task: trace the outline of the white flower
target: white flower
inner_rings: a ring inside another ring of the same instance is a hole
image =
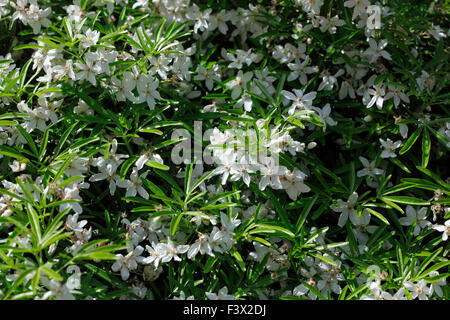
[[[127,249],[129,253],[125,256],[120,254],[116,255],[119,259],[112,265],[111,269],[115,272],[120,271],[122,279],[125,281],[129,278],[129,270],[136,270],[138,262],[143,262],[144,258],[140,256],[143,253],[144,249],[143,247],[139,246],[133,249],[132,245],[129,244]]]
[[[79,188],[84,188],[90,184],[85,183],[87,184],[73,184],[71,187],[70,185],[65,187],[64,190],[63,196],[61,200],[82,200],[82,199],[79,194]],[[59,206],[59,210],[62,211],[68,208],[69,208],[73,209],[76,213],[81,214],[83,210],[83,209],[79,202],[70,202],[62,204]]]
[[[8,164],[8,165],[14,173],[15,172],[19,172],[24,171],[26,167],[26,163],[24,162],[20,162],[16,160],[12,161],[14,162]]]
[[[46,292],[43,296],[38,298],[40,300],[46,300],[50,297],[54,296],[56,301],[57,300],[75,300],[75,298],[71,292],[70,293],[71,289],[67,284],[68,283],[62,284],[58,281],[54,279],[49,280],[47,277],[43,276],[40,281],[40,282],[50,290]]]
[[[331,34],[335,34],[337,30],[337,26],[338,27],[345,25],[345,21],[341,19],[336,15],[330,19],[329,19],[322,17],[322,19],[320,21],[321,26],[320,28],[321,32],[325,32],[327,31]]]
[[[76,114],[84,114],[88,116],[92,116],[94,115],[94,111],[89,107],[89,105],[82,100],[79,100],[78,105],[73,108],[73,112]]]
[[[382,290],[379,286],[374,286],[370,288],[371,295],[363,295],[361,298],[361,300],[392,300],[392,296],[387,292]]]
[[[211,14],[210,17],[208,26],[208,30],[211,31],[215,30],[217,28],[222,34],[226,35],[228,30],[228,26],[227,26],[226,22],[230,20],[232,16],[233,12],[231,11],[227,11],[223,9],[219,12],[215,14]]]
[[[164,255],[161,259],[161,262],[169,262],[173,259],[175,261],[181,261],[181,259],[178,255],[178,254],[182,254],[187,252],[190,246],[186,245],[175,245],[173,241],[170,239],[168,239],[168,243],[166,244],[165,245],[165,250]]]
[[[137,101],[135,102],[139,103],[146,102],[150,109],[150,110],[154,110],[155,106],[155,99],[159,100],[162,98],[157,90],[159,85],[159,83],[158,79],[154,79],[153,81],[148,80],[144,88],[139,87],[138,85],[138,91],[139,95]]]
[[[393,97],[394,99],[394,104],[396,107],[400,104],[400,100],[402,100],[407,103],[410,103],[410,101],[408,97],[403,91],[401,88],[392,85],[388,85],[389,92],[385,95],[384,99],[387,100],[388,100]]]
[[[135,86],[135,82],[132,81],[124,75],[124,78],[121,80],[114,76],[111,79],[112,84],[111,88],[114,93],[116,93],[116,97],[117,101],[126,101],[127,98],[130,101],[135,102],[136,98],[132,92]]]
[[[416,81],[418,85],[420,91],[423,91],[425,88],[431,91],[435,84],[435,78],[433,75],[429,75],[426,71],[423,70],[420,77],[416,78]]]
[[[352,85],[351,80],[347,79],[348,80],[343,80],[341,83],[341,87],[339,91],[339,99],[341,100],[347,97],[347,94],[350,98],[355,99],[355,90]]]
[[[370,47],[364,52],[364,55],[367,55],[369,58],[371,63],[375,62],[380,56],[388,60],[392,60],[388,52],[384,50],[383,50],[387,45],[388,44],[387,40],[382,40],[378,45],[377,43],[374,39],[370,38],[369,43]]]
[[[152,242],[152,246],[146,245],[146,249],[150,254],[149,256],[143,259],[143,264],[148,264],[152,263],[157,269],[161,260],[166,254],[166,245],[163,243],[158,243]]]
[[[384,158],[394,158],[396,157],[395,150],[396,149],[400,147],[401,143],[401,141],[399,140],[394,143],[391,139],[384,140],[380,138],[379,141],[380,139],[381,144],[384,149],[382,152],[381,157]]]
[[[296,168],[292,171],[287,171],[281,178],[281,182],[283,187],[286,191],[289,196],[294,202],[299,194],[309,192],[311,189],[303,182],[306,177],[306,174]]]
[[[324,130],[325,132],[327,125],[333,126],[337,126],[337,122],[333,119],[330,117],[331,109],[330,105],[328,102],[322,109],[315,107],[313,107],[314,110],[318,112],[318,116],[325,125],[323,128],[323,132]]]
[[[338,226],[343,227],[347,221],[350,215],[351,220],[357,218],[357,212],[355,207],[357,202],[358,196],[357,192],[353,192],[349,197],[346,203],[341,199],[337,200],[338,204],[338,208],[332,204],[331,209],[336,212],[341,212],[341,214],[338,221]]]
[[[297,108],[301,110],[307,110],[311,109],[312,105],[312,101],[316,98],[317,92],[314,91],[307,94],[304,94],[302,90],[298,89],[293,89],[294,94],[288,91],[284,90],[281,91],[281,94],[287,99],[292,101],[292,103],[288,111],[288,115],[293,115],[295,112]]]
[[[321,291],[322,294],[326,296],[328,292],[332,292],[336,294],[340,294],[342,290],[339,284],[338,285],[339,278],[332,273],[327,273],[323,274],[323,279],[319,280],[317,283],[317,289]]]
[[[147,151],[142,154],[135,163],[136,168],[139,170],[141,170],[145,164],[149,161],[153,161],[158,163],[163,164],[163,160],[159,154],[152,153],[151,151]]]
[[[436,293],[437,295],[438,296],[442,298],[443,296],[443,291],[441,287],[445,287],[447,285],[446,278],[444,278],[436,282],[434,282],[430,284],[430,289],[431,293]],[[430,277],[437,276],[439,275],[439,272],[437,271],[431,271],[429,274]]]
[[[84,226],[87,224],[87,220],[83,220],[79,222],[77,221],[79,216],[79,213],[74,214],[76,215],[69,215],[66,221],[66,225],[65,226],[69,229],[77,232],[81,232],[82,231]]]
[[[323,5],[323,0],[296,0],[296,3],[302,5],[304,11],[309,12],[316,13],[314,14],[319,14],[321,6]]]
[[[258,262],[261,262],[270,251],[270,248],[267,247],[258,242],[253,241],[253,246],[254,244],[255,251],[249,253],[249,258],[254,260]]]
[[[366,12],[367,7],[371,4],[370,3],[368,0],[349,0],[344,2],[344,6],[349,8],[353,8],[354,7],[353,15],[352,16],[352,20],[355,20],[358,16],[362,16],[367,13]]]
[[[309,288],[302,284],[299,285],[295,287],[294,288],[292,292],[294,296],[303,296],[307,295],[311,300],[316,300],[317,298],[317,297]],[[312,282],[314,281],[312,278],[308,281],[310,285],[311,285],[315,284]]]
[[[39,107],[33,109],[29,108],[25,101],[21,101],[21,102],[17,104],[17,108],[20,112],[27,113],[29,117],[27,121],[21,124],[26,131],[30,133],[36,128],[43,132],[45,132],[47,128],[46,122],[50,119],[50,112],[47,108]]]
[[[200,234],[198,238],[195,242],[195,243],[191,245],[186,256],[190,259],[194,258],[198,253],[203,254],[201,255],[207,254],[211,256],[212,257],[214,257],[214,253],[212,252],[212,248],[210,242],[209,236],[205,234]]]
[[[133,197],[137,195],[135,194],[139,194],[142,198],[147,199],[149,199],[149,195],[148,193],[142,186],[143,183],[141,179],[146,178],[148,171],[145,172],[138,176],[138,171],[136,167],[134,167],[132,172],[130,176],[130,180],[119,181],[118,180],[117,185],[122,188],[127,188],[126,197]]]
[[[253,173],[256,171],[255,170],[254,166],[250,164],[246,157],[242,157],[240,163],[233,163],[231,166],[230,172],[231,176],[230,181],[237,181],[241,179],[242,178],[244,182],[247,186],[249,186],[251,179],[249,173]]]
[[[235,300],[235,299],[234,295],[232,295],[228,294],[228,289],[227,287],[223,287],[222,290],[221,288],[217,294],[215,293],[207,292],[205,293],[208,299],[211,300]]]
[[[402,138],[406,139],[407,138],[408,130],[408,126],[405,124],[401,125],[399,125],[399,132],[402,137]]]
[[[385,94],[385,90],[383,86],[379,85],[373,85],[374,89],[368,89],[368,93],[373,96],[372,97],[367,106],[367,108],[369,108],[373,106],[376,103],[378,109],[382,109],[384,100],[385,100],[384,96]]]
[[[243,89],[247,88],[246,87],[248,82],[250,82],[250,81],[253,76],[253,72],[250,71],[245,73],[241,70],[240,69],[235,79],[231,81],[226,84],[227,88],[232,90],[232,91],[231,95],[232,99],[237,99],[241,94]]]
[[[81,71],[76,74],[76,79],[78,80],[82,80],[86,79],[94,86],[96,86],[97,82],[96,81],[95,75],[100,73],[102,71],[101,70],[100,66],[92,61],[87,59],[85,64],[78,62],[74,63],[76,67],[81,70]]]
[[[188,11],[186,13],[186,17],[191,20],[195,22],[194,27],[194,33],[198,33],[198,30],[203,31],[208,28],[208,24],[212,10],[213,9],[207,9],[203,11],[200,11],[198,6],[194,4],[192,6],[188,7]]]
[[[194,72],[190,71],[190,70],[192,66],[192,62],[190,58],[190,57],[182,55],[176,55],[172,64],[171,70],[173,75],[175,75],[181,80],[186,82],[191,81],[191,74]]]
[[[345,71],[343,69],[339,69],[334,75],[331,75],[328,70],[325,70],[321,73],[322,81],[318,88],[318,92],[324,89],[330,90],[329,91],[333,90],[334,86],[338,84],[337,77],[343,75]]]
[[[78,35],[78,37],[82,39],[80,43],[80,46],[83,48],[88,48],[93,45],[94,45],[98,42],[100,34],[99,32],[94,30],[94,31],[89,28],[86,32],[85,35]]]
[[[420,230],[425,228],[429,226],[431,226],[431,222],[427,220],[426,219],[427,208],[423,206],[420,210],[416,211],[412,206],[408,205],[406,208],[406,217],[401,217],[399,220],[400,224],[404,226],[410,226],[415,224],[413,234],[414,236],[418,236],[420,232]]]
[[[221,215],[221,224],[222,226],[221,231],[228,234],[229,236],[233,236],[234,234],[234,229],[238,226],[240,225],[241,221],[240,219],[229,219],[227,215],[226,214],[222,212]]]
[[[419,298],[419,300],[428,300],[428,296],[432,294],[431,290],[427,286],[426,287],[427,283],[425,280],[420,280],[418,283],[414,284],[413,283],[408,281],[404,282],[403,286],[410,292],[411,296],[412,299]]]
[[[192,295],[188,297],[187,298],[184,292],[185,291],[181,291],[179,297],[174,296],[172,300],[194,300],[194,296]]]
[[[450,219],[446,220],[448,221],[445,221],[444,225],[436,225],[432,226],[432,228],[440,232],[442,232],[442,241],[447,241],[448,237],[450,234]]]
[[[431,35],[438,41],[440,41],[441,38],[446,38],[447,36],[443,31],[439,25],[434,26],[433,22],[431,26],[432,28],[433,29],[429,29],[428,32]]]
[[[200,65],[198,67],[198,73],[196,77],[194,78],[197,80],[204,80],[205,84],[208,89],[209,90],[213,90],[214,80],[220,81],[220,73],[219,66],[214,64],[211,68],[207,69],[204,66]]]
[[[362,169],[357,172],[357,176],[359,177],[368,176],[375,177],[375,175],[381,175],[383,174],[383,170],[376,168],[375,167],[375,160],[369,163],[369,161],[365,158],[361,156],[359,158],[364,167],[364,169]]]
[[[169,63],[171,62],[172,58],[171,58],[166,55],[161,55],[155,56],[153,55],[148,58],[152,66],[149,71],[149,75],[154,75],[156,72],[163,79],[167,79],[167,74],[170,70]]]
[[[225,184],[231,172],[232,166],[236,164],[236,153],[235,153],[231,150],[228,151],[223,153],[220,159],[217,159],[218,163],[218,167],[214,170],[213,176],[221,174],[222,178],[221,183]]]
[[[83,174],[84,173],[88,170],[88,166],[89,158],[81,157],[80,158],[77,154],[76,156],[72,158],[71,162],[69,164],[66,168],[64,172],[68,177],[78,176]]]
[[[253,101],[251,96],[248,92],[244,92],[239,100],[236,102],[235,107],[238,108],[244,106],[244,110],[248,112],[252,111]]]
[[[262,192],[267,186],[269,186],[274,189],[282,189],[282,185],[280,180],[280,176],[287,173],[287,168],[283,166],[279,166],[275,165],[275,161],[271,158],[266,159],[268,160],[263,160],[263,162],[260,166],[260,170],[262,177],[259,183],[259,188]]]
[[[288,63],[288,66],[291,71],[287,79],[287,81],[293,81],[297,79],[298,78],[301,84],[304,85],[306,84],[308,80],[307,75],[310,74],[317,72],[317,68],[307,66],[310,60],[310,59],[307,55],[305,59],[301,64],[297,59],[294,63]]]

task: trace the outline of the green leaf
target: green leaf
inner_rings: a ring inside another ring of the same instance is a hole
[[[151,152],[153,152],[164,147],[174,144],[176,144],[183,141],[187,139],[186,137],[180,137],[182,138],[168,140],[161,143],[151,148]]]
[[[399,153],[401,155],[407,152],[414,144],[417,140],[421,133],[423,128],[424,127],[420,126],[414,131],[405,143]]]
[[[317,193],[316,195],[309,200],[305,205],[302,211],[299,216],[298,221],[297,219],[295,230],[296,230],[295,234],[299,234],[307,217],[313,206],[317,200],[319,196]]]
[[[61,188],[69,184],[78,180],[80,180],[84,178],[84,176],[74,176],[66,179],[58,185],[56,186],[59,188]]]
[[[15,290],[19,285],[23,283],[27,276],[37,270],[34,268],[30,268],[32,269],[23,270],[15,280],[13,284],[2,298],[6,300]]]
[[[436,174],[430,170],[426,168],[424,168],[420,166],[416,166],[417,169],[423,173],[430,177],[434,180],[439,184],[445,188],[449,190],[450,190],[450,184],[447,183],[440,178],[439,175]]]
[[[245,263],[242,257],[238,251],[236,249],[232,248],[230,251],[232,255],[236,260],[241,270],[244,272],[246,271],[246,268]]]
[[[6,146],[0,145],[0,154],[13,158],[14,158],[20,161],[28,163],[31,161],[22,154],[18,152],[13,148]]]
[[[238,204],[234,203],[221,203],[219,204],[215,204],[207,205],[203,207],[200,208],[200,210],[205,210],[203,211],[212,210],[218,210],[227,208],[232,207],[234,207]]]
[[[278,200],[278,199],[270,189],[265,189],[266,194],[270,197],[277,213],[280,217],[283,222],[283,223],[286,228],[292,226],[292,225],[289,221],[289,219],[287,213],[285,209],[280,203]],[[254,184],[253,181],[252,184]]]
[[[47,147],[48,142],[49,134],[50,129],[48,127],[45,132],[43,137],[42,138],[39,151],[38,158],[39,161],[43,161],[42,160],[45,154]]]
[[[442,252],[443,248],[442,246],[435,251],[434,252],[429,254],[429,255],[422,263],[419,267],[416,274],[417,274],[417,277],[420,277],[427,266],[436,259],[438,255]]]
[[[412,197],[406,196],[386,196],[382,198],[382,200],[386,200],[397,203],[413,205],[424,205],[422,206],[430,205],[430,202],[428,201]]]
[[[149,180],[145,178],[141,178],[141,181],[142,179],[144,185],[148,188],[155,194],[163,195],[164,196],[165,194],[163,190],[159,188],[159,187]]]
[[[299,279],[299,281],[313,293],[319,298],[317,299],[323,300],[327,300],[327,298],[326,298],[322,295],[320,291],[313,286],[312,286],[303,280]]]
[[[450,275],[450,273],[443,273],[445,274],[441,274],[434,276],[432,276],[424,278],[427,282],[428,283],[435,283],[441,280],[443,280],[447,279]]]
[[[449,260],[438,263],[437,263],[427,269],[417,276],[417,280],[421,280],[423,278],[427,276],[432,272],[446,267],[450,265],[450,260]]]
[[[202,175],[202,177],[200,177],[190,189],[189,193],[187,194],[190,194],[206,180],[210,178],[214,173],[216,171],[212,170]]]
[[[414,178],[404,178],[400,180],[405,184],[410,185],[411,187],[424,189],[427,190],[434,191],[442,187],[436,184],[424,179]]]
[[[63,20],[63,26],[65,30],[67,35],[68,35],[71,42],[73,42],[73,36],[72,27],[70,23],[68,22],[67,17],[64,17]]]
[[[50,278],[53,278],[59,281],[63,281],[63,277],[53,270],[47,267],[43,266],[40,269],[46,273]]]
[[[162,131],[154,128],[142,128],[144,129],[139,129],[138,132],[147,133],[151,133],[159,135],[162,135],[163,133]]]
[[[422,138],[422,167],[425,168],[427,167],[429,161],[431,148],[431,140],[428,132],[425,128]]]
[[[181,193],[183,192],[183,191],[178,184],[172,177],[172,176],[163,171],[156,169],[154,169],[154,172],[161,177],[166,181],[174,188]]]
[[[32,233],[36,237],[38,245],[41,241],[41,237],[42,237],[40,225],[39,218],[36,212],[30,203],[27,203],[26,206],[28,219],[31,227]]]
[[[408,173],[412,173],[411,172],[406,165],[397,158],[389,158],[390,161],[399,167],[403,170]]]
[[[384,191],[383,194],[384,195],[386,195],[398,192],[407,189],[412,188],[416,185],[413,185],[409,183],[402,183]]]
[[[194,164],[192,163],[190,163],[186,165],[185,173],[184,186],[184,191],[186,195],[190,194],[190,190],[192,183],[191,183],[193,168]]]
[[[389,207],[395,209],[403,214],[405,213],[403,209],[395,203],[387,199],[385,198],[387,197],[382,197],[381,200],[386,203]]]
[[[375,216],[385,223],[385,224],[389,225],[389,223],[387,219],[380,213],[370,208],[365,208],[365,210],[366,210],[371,214]]]
[[[179,213],[177,216],[173,217],[172,217],[170,225],[170,234],[172,238],[175,234],[182,217],[183,216],[182,213]]]
[[[167,171],[171,168],[168,166],[155,161],[149,160],[144,164],[150,167],[162,170]]]
[[[0,126],[15,126],[19,124],[15,121],[5,120],[0,120]]]
[[[25,129],[20,125],[16,125],[16,127],[20,133],[25,139],[30,148],[35,155],[38,156],[38,153],[36,145],[33,139],[30,135],[31,134],[27,133]]]
[[[62,135],[57,146],[56,147],[54,152],[55,156],[57,156],[61,150],[61,149],[66,141],[71,132],[73,131],[78,124],[78,122],[76,122],[70,126]]]
[[[263,224],[257,223],[259,224],[255,224],[255,228],[251,229],[248,233],[249,234],[262,234],[260,233],[276,234],[284,238],[291,239],[295,238],[295,234],[293,233],[289,230],[285,228],[279,226],[268,224]]]
[[[124,180],[125,176],[129,169],[138,158],[137,156],[133,156],[129,158],[122,164],[119,174],[120,180]]]
[[[203,273],[209,273],[214,265],[219,259],[218,257],[212,258],[214,257],[208,256],[208,258],[205,264],[203,269]]]
[[[338,265],[335,261],[331,260],[331,259],[319,254],[316,254],[310,253],[311,256],[318,259],[323,261],[337,268],[338,266]]]
[[[53,179],[53,182],[57,182],[60,177],[64,172],[67,167],[68,167],[72,160],[77,154],[75,153],[72,154],[71,153],[63,163],[55,175]]]

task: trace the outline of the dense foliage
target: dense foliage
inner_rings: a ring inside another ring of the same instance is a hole
[[[315,0],[256,1],[224,0],[75,0],[71,5],[64,1],[0,0],[0,299],[431,299],[449,299],[450,291],[447,286],[450,221],[450,145],[448,7],[437,1],[423,1]]]

